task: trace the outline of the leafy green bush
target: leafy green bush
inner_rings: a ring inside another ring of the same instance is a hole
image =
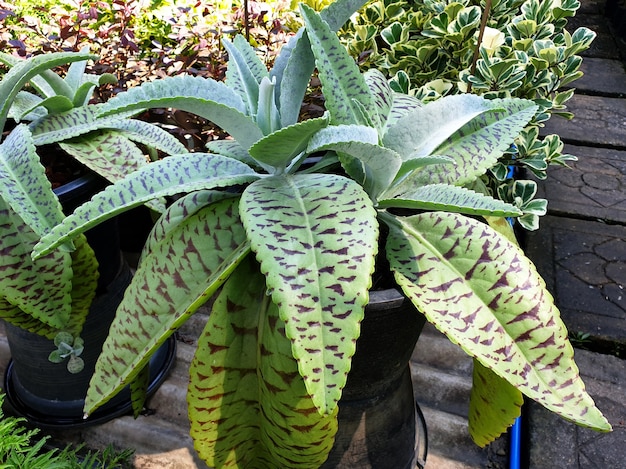
[[[358,59],[363,70],[373,66],[387,73],[394,89],[412,94],[423,101],[432,101],[445,95],[469,92],[491,98],[519,97],[533,100],[539,107],[539,111],[511,149],[490,172],[491,176],[483,179],[485,189],[524,210],[526,215],[518,220],[529,230],[537,227],[537,215],[545,213],[546,201],[532,200],[536,189],[534,182],[518,183],[508,177],[511,165],[529,169],[538,179],[544,179],[549,164],[565,165],[576,157],[563,153],[563,144],[557,135],[539,138],[539,128],[553,115],[572,118],[565,105],[575,91],[566,87],[582,75],[579,69],[582,59],[578,54],[588,48],[596,35],[588,28],[579,28],[571,34],[566,29],[568,18],[574,16],[580,5],[579,0],[492,0],[490,10],[485,11],[485,3],[478,0],[425,0],[421,1],[373,0],[345,31],[344,41],[352,55]],[[480,47],[477,51],[484,12],[486,22]]]
[[[241,1],[225,0],[210,1],[174,0],[116,0],[90,1],[78,4],[70,0],[19,0],[10,4],[0,0],[0,23],[3,27],[0,36],[0,50],[12,49],[21,56],[53,51],[77,51],[88,44],[91,52],[100,56],[97,73],[108,72],[116,74],[120,88],[152,79],[156,76],[173,75],[184,72],[222,79],[226,55],[220,43],[222,37],[246,32],[259,54],[269,63],[287,35],[300,25],[286,0],[272,0],[263,3],[250,1],[247,23],[244,18]]]
[[[133,452],[129,450],[117,452],[110,447],[101,452],[88,452],[83,455],[79,454],[82,447],[74,448],[68,446],[61,450],[54,448],[47,447],[48,435],[38,439],[39,429],[27,429],[24,425],[25,419],[16,417],[4,416],[2,409],[4,395],[0,393],[0,469],[108,469],[130,467],[129,462]]]

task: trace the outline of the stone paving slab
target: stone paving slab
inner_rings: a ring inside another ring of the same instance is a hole
[[[582,350],[576,350],[575,357],[588,391],[595,401],[598,407],[613,426],[613,432],[603,433],[580,427],[561,418],[534,402],[529,402],[526,406],[527,424],[531,429],[528,440],[529,448],[529,469],[552,469],[556,468],[579,469],[617,469],[625,467],[624,452],[624,444],[626,440],[626,361],[618,358]]]
[[[613,344],[615,349],[622,354],[626,343],[626,293],[623,289],[626,285],[626,227],[569,218],[546,216],[541,221],[541,226],[539,231],[528,234],[526,252],[536,265],[539,272],[543,277],[561,312],[563,320],[570,331],[588,333],[600,343]]]
[[[626,224],[626,151],[601,148],[586,147],[571,145],[565,145],[564,152],[578,157],[578,161],[570,163],[570,167],[551,166],[548,171],[548,179],[544,181],[538,181],[538,197],[547,199],[549,213],[554,215],[569,216],[573,215],[591,220],[600,220],[604,222]]]
[[[605,59],[593,57],[585,57],[580,68],[584,75],[570,85],[575,88],[577,93],[589,93],[600,94],[608,96],[626,97],[626,71],[623,61],[612,59]]]
[[[597,96],[576,95],[566,103],[569,111],[574,113],[575,117],[571,121],[555,116],[550,119],[541,133],[545,135],[550,134],[558,134],[562,140],[574,144],[579,144],[583,142],[589,146],[624,147],[626,140],[626,100],[617,98]]]

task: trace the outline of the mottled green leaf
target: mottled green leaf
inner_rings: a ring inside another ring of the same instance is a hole
[[[336,412],[327,416],[320,415],[309,397],[291,352],[291,343],[285,335],[284,324],[278,316],[277,308],[265,293],[265,278],[259,273],[257,264],[249,260],[238,267],[226,283],[215,302],[208,322],[199,340],[199,345],[191,366],[188,400],[192,436],[199,455],[212,467],[288,468],[319,467],[328,456],[337,427]]]
[[[485,195],[467,189],[446,184],[432,184],[422,187],[418,187],[411,191],[402,194],[391,199],[379,200],[379,207],[384,208],[394,207],[399,208],[409,208],[417,210],[438,210],[475,215],[488,215],[504,217],[521,216],[521,212],[517,207]]]
[[[134,379],[130,382],[131,403],[134,417],[137,418],[143,410],[145,404],[147,391],[149,386],[150,378],[150,369],[149,364],[145,364]]]
[[[123,131],[125,136],[131,140],[145,145],[161,151],[169,155],[187,153],[187,148],[179,140],[167,131],[153,124],[135,119],[120,119],[106,128]]]
[[[387,249],[388,258],[396,280],[405,293],[435,326],[482,364],[549,409],[578,424],[605,431],[611,428],[586,391],[573,358],[573,350],[567,338],[567,332],[552,298],[534,267],[520,249],[482,222],[457,214],[441,212],[429,212],[406,218],[384,216],[390,227]]]
[[[40,236],[62,221],[64,217],[60,203],[54,194],[50,183],[45,174],[45,169],[41,163],[28,128],[24,125],[20,125],[11,132],[0,146],[0,195],[5,201],[36,234]]]
[[[354,60],[347,52],[337,36],[328,25],[313,9],[303,3],[299,5],[306,26],[306,30],[316,62],[325,100],[325,105],[331,116],[331,124],[361,124],[359,107],[353,103],[357,101],[366,109],[373,109],[373,99],[364,78]]]
[[[79,207],[59,225],[43,237],[35,249],[36,256],[40,256],[63,244],[77,234],[85,231],[95,225],[124,211],[157,198],[205,189],[222,187],[250,182],[260,177],[250,167],[238,161],[218,155],[197,153],[182,155],[175,155],[146,165],[97,194],[88,202]]]
[[[147,164],[147,160],[140,149],[133,143],[120,133],[115,131],[102,131],[96,134],[80,137],[67,142],[60,143],[61,148],[77,160],[101,176],[112,182],[120,180],[143,165]]]
[[[521,414],[521,407],[523,403],[523,397],[521,392],[507,381],[494,373],[490,369],[483,366],[477,359],[473,361],[473,381],[468,419],[469,423],[469,432],[474,442],[482,448],[494,440],[507,430]]]
[[[158,234],[150,241],[133,278],[119,307],[95,369],[85,403],[85,412],[90,413],[106,402],[127,384],[135,378],[161,344],[197,310],[222,284],[241,260],[250,252],[247,240],[237,212],[238,199],[208,191],[199,191],[186,196],[175,203],[162,215],[154,229]],[[208,233],[199,239],[197,233]]]
[[[293,351],[310,395],[321,413],[333,413],[341,394],[359,333],[364,307],[367,302],[377,245],[378,227],[371,201],[358,184],[341,176],[318,174],[300,174],[270,177],[256,181],[246,188],[241,200],[240,213],[253,249],[256,254],[273,300],[278,306],[281,318],[286,324],[286,332],[293,345]]]
[[[237,35],[232,43],[226,37],[221,41],[228,54],[228,68],[226,74],[226,83],[228,87],[236,91],[246,104],[250,115],[255,116],[257,112],[257,108],[259,97],[259,85],[262,79],[269,75],[265,66],[249,43],[241,35]]]

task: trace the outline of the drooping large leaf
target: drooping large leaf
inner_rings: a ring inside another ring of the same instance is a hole
[[[0,295],[8,303],[20,309],[21,315],[16,311],[5,307],[10,316],[2,316],[16,326],[40,329],[41,323],[59,329],[65,327],[70,317],[72,280],[71,257],[69,253],[55,251],[35,261],[31,260],[31,251],[39,238],[7,204],[0,197],[0,272]]]
[[[74,236],[85,231],[95,225],[124,211],[155,199],[198,190],[209,189],[251,182],[259,177],[250,167],[238,161],[218,155],[198,153],[180,155],[174,155],[146,165],[97,194],[88,202],[79,207],[59,225],[43,237],[36,247],[35,254],[40,256],[65,243]]]
[[[396,197],[379,201],[379,207],[384,208],[394,207],[399,208],[408,208],[418,210],[444,210],[450,212],[462,213],[474,215],[490,215],[502,217],[511,217],[521,215],[521,211],[515,206],[471,190],[446,184],[433,184],[420,187]]]
[[[306,26],[306,30],[316,62],[325,100],[326,109],[331,113],[331,124],[364,124],[361,106],[368,110],[373,108],[373,100],[364,78],[353,59],[348,54],[336,35],[322,18],[312,9],[303,3],[299,5]],[[360,106],[354,102],[360,102]]]
[[[116,130],[123,131],[125,136],[131,140],[145,145],[161,151],[169,155],[180,154],[187,152],[187,148],[174,136],[162,128],[147,122],[135,119],[121,119],[108,127]]]
[[[586,391],[573,358],[573,350],[567,338],[567,332],[552,299],[536,269],[518,248],[485,224],[458,214],[439,212],[430,212],[406,218],[383,215],[390,228],[387,253],[396,280],[405,293],[436,327],[484,365],[529,396],[560,415],[581,425],[605,431],[611,428]]]
[[[332,413],[340,397],[360,330],[360,323],[368,296],[377,248],[378,225],[372,203],[360,186],[353,181],[337,175],[311,174],[276,176],[256,181],[246,188],[241,200],[240,213],[253,249],[256,253],[273,299],[278,306],[281,318],[286,324],[286,332],[293,345],[293,354],[298,361],[299,369],[316,406],[321,413]]]
[[[36,151],[30,132],[25,125],[20,125],[14,129],[0,146],[0,195],[4,200],[35,233],[40,236],[62,221],[63,217],[61,205],[52,190],[51,184],[45,174],[45,170]]]
[[[523,397],[520,391],[508,382],[481,364],[478,360],[474,359],[473,364],[473,379],[468,420],[469,426],[469,433],[476,444],[483,447],[493,441],[508,429],[520,415],[523,402]]]
[[[190,382],[187,394],[192,438],[199,454],[211,467],[286,468],[319,467],[327,457],[336,431],[336,412],[328,416],[320,416],[309,397],[291,352],[291,344],[284,331],[284,324],[278,316],[277,308],[265,293],[265,279],[259,272],[256,262],[249,260],[240,265],[225,284],[214,304],[207,324],[201,336],[190,371]]]
[[[109,181],[114,182],[122,179],[129,174],[147,163],[146,159],[138,147],[120,133],[115,131],[103,131],[96,134],[92,134],[74,139],[69,142],[60,143],[61,148],[78,161]]]
[[[246,149],[264,136],[251,116],[247,114],[247,109],[245,104],[238,94],[223,83],[207,78],[180,75],[146,83],[119,94],[103,105],[101,112],[101,117],[126,111],[138,112],[146,109],[160,107],[171,107],[192,113],[211,121],[226,131]]]
[[[164,213],[155,227],[162,235],[149,242],[150,250],[145,253],[119,307],[97,363],[85,403],[85,412],[90,413],[112,397],[138,374],[157,348],[201,306],[221,285],[240,261],[249,253],[249,246],[237,212],[237,199],[227,194],[201,191],[189,195],[175,203]],[[204,234],[199,239],[198,233]]]

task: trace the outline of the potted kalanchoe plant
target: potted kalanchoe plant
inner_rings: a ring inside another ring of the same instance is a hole
[[[188,396],[191,430],[199,455],[214,467],[333,467],[371,454],[348,455],[354,448],[335,439],[345,404],[342,391],[351,378],[351,360],[362,340],[361,328],[369,319],[368,302],[375,297],[372,273],[390,281],[414,306],[408,317],[425,318],[476,359],[470,430],[477,443],[484,444],[504,430],[519,413],[522,393],[572,421],[606,432],[611,428],[584,389],[557,308],[532,264],[518,247],[501,234],[496,218],[520,216],[520,208],[464,188],[490,168],[538,110],[533,102],[516,98],[489,100],[473,95],[450,96],[426,105],[412,97],[393,91],[379,72],[361,73],[334,33],[362,2],[339,0],[318,14],[302,4],[301,10],[306,25],[281,52],[269,73],[243,38],[224,43],[231,57],[225,84],[199,77],[172,77],[139,86],[107,102],[100,115],[156,107],[175,107],[209,118],[234,138],[209,144],[210,153],[175,155],[145,166],[95,196],[42,238],[34,253],[36,259],[68,246],[75,236],[118,213],[158,197],[178,196],[159,219],[146,244],[139,267],[124,297],[98,363],[86,402],[86,414],[94,411],[137,375],[155,349],[215,294],[214,303],[191,368]],[[297,122],[299,109],[315,64],[329,111],[323,117]],[[422,321],[416,320],[404,363],[387,363],[387,368],[405,369]],[[403,454],[393,467],[411,467],[417,457]],[[401,334],[383,321],[374,334]],[[498,230],[479,218],[486,217]]]
[[[85,73],[87,62],[97,57],[85,52],[44,54],[23,60],[0,52],[0,62],[10,67],[0,82],[0,128],[4,129],[8,118],[12,124],[0,146],[0,212],[3,220],[0,235],[0,319],[5,320],[12,361],[6,373],[5,385],[10,402],[16,410],[42,425],[82,423],[82,404],[97,357],[122,294],[130,280],[131,274],[121,255],[115,219],[74,240],[75,249],[72,253],[57,252],[35,261],[31,258],[32,249],[41,236],[79,205],[110,181],[115,181],[147,162],[139,143],[170,153],[185,151],[185,147],[165,131],[151,124],[130,119],[128,114],[120,114],[104,119],[96,118],[97,105],[89,102],[96,85],[112,81],[110,76]],[[44,163],[69,170],[63,181],[51,181]],[[70,63],[63,78],[50,69]]]

